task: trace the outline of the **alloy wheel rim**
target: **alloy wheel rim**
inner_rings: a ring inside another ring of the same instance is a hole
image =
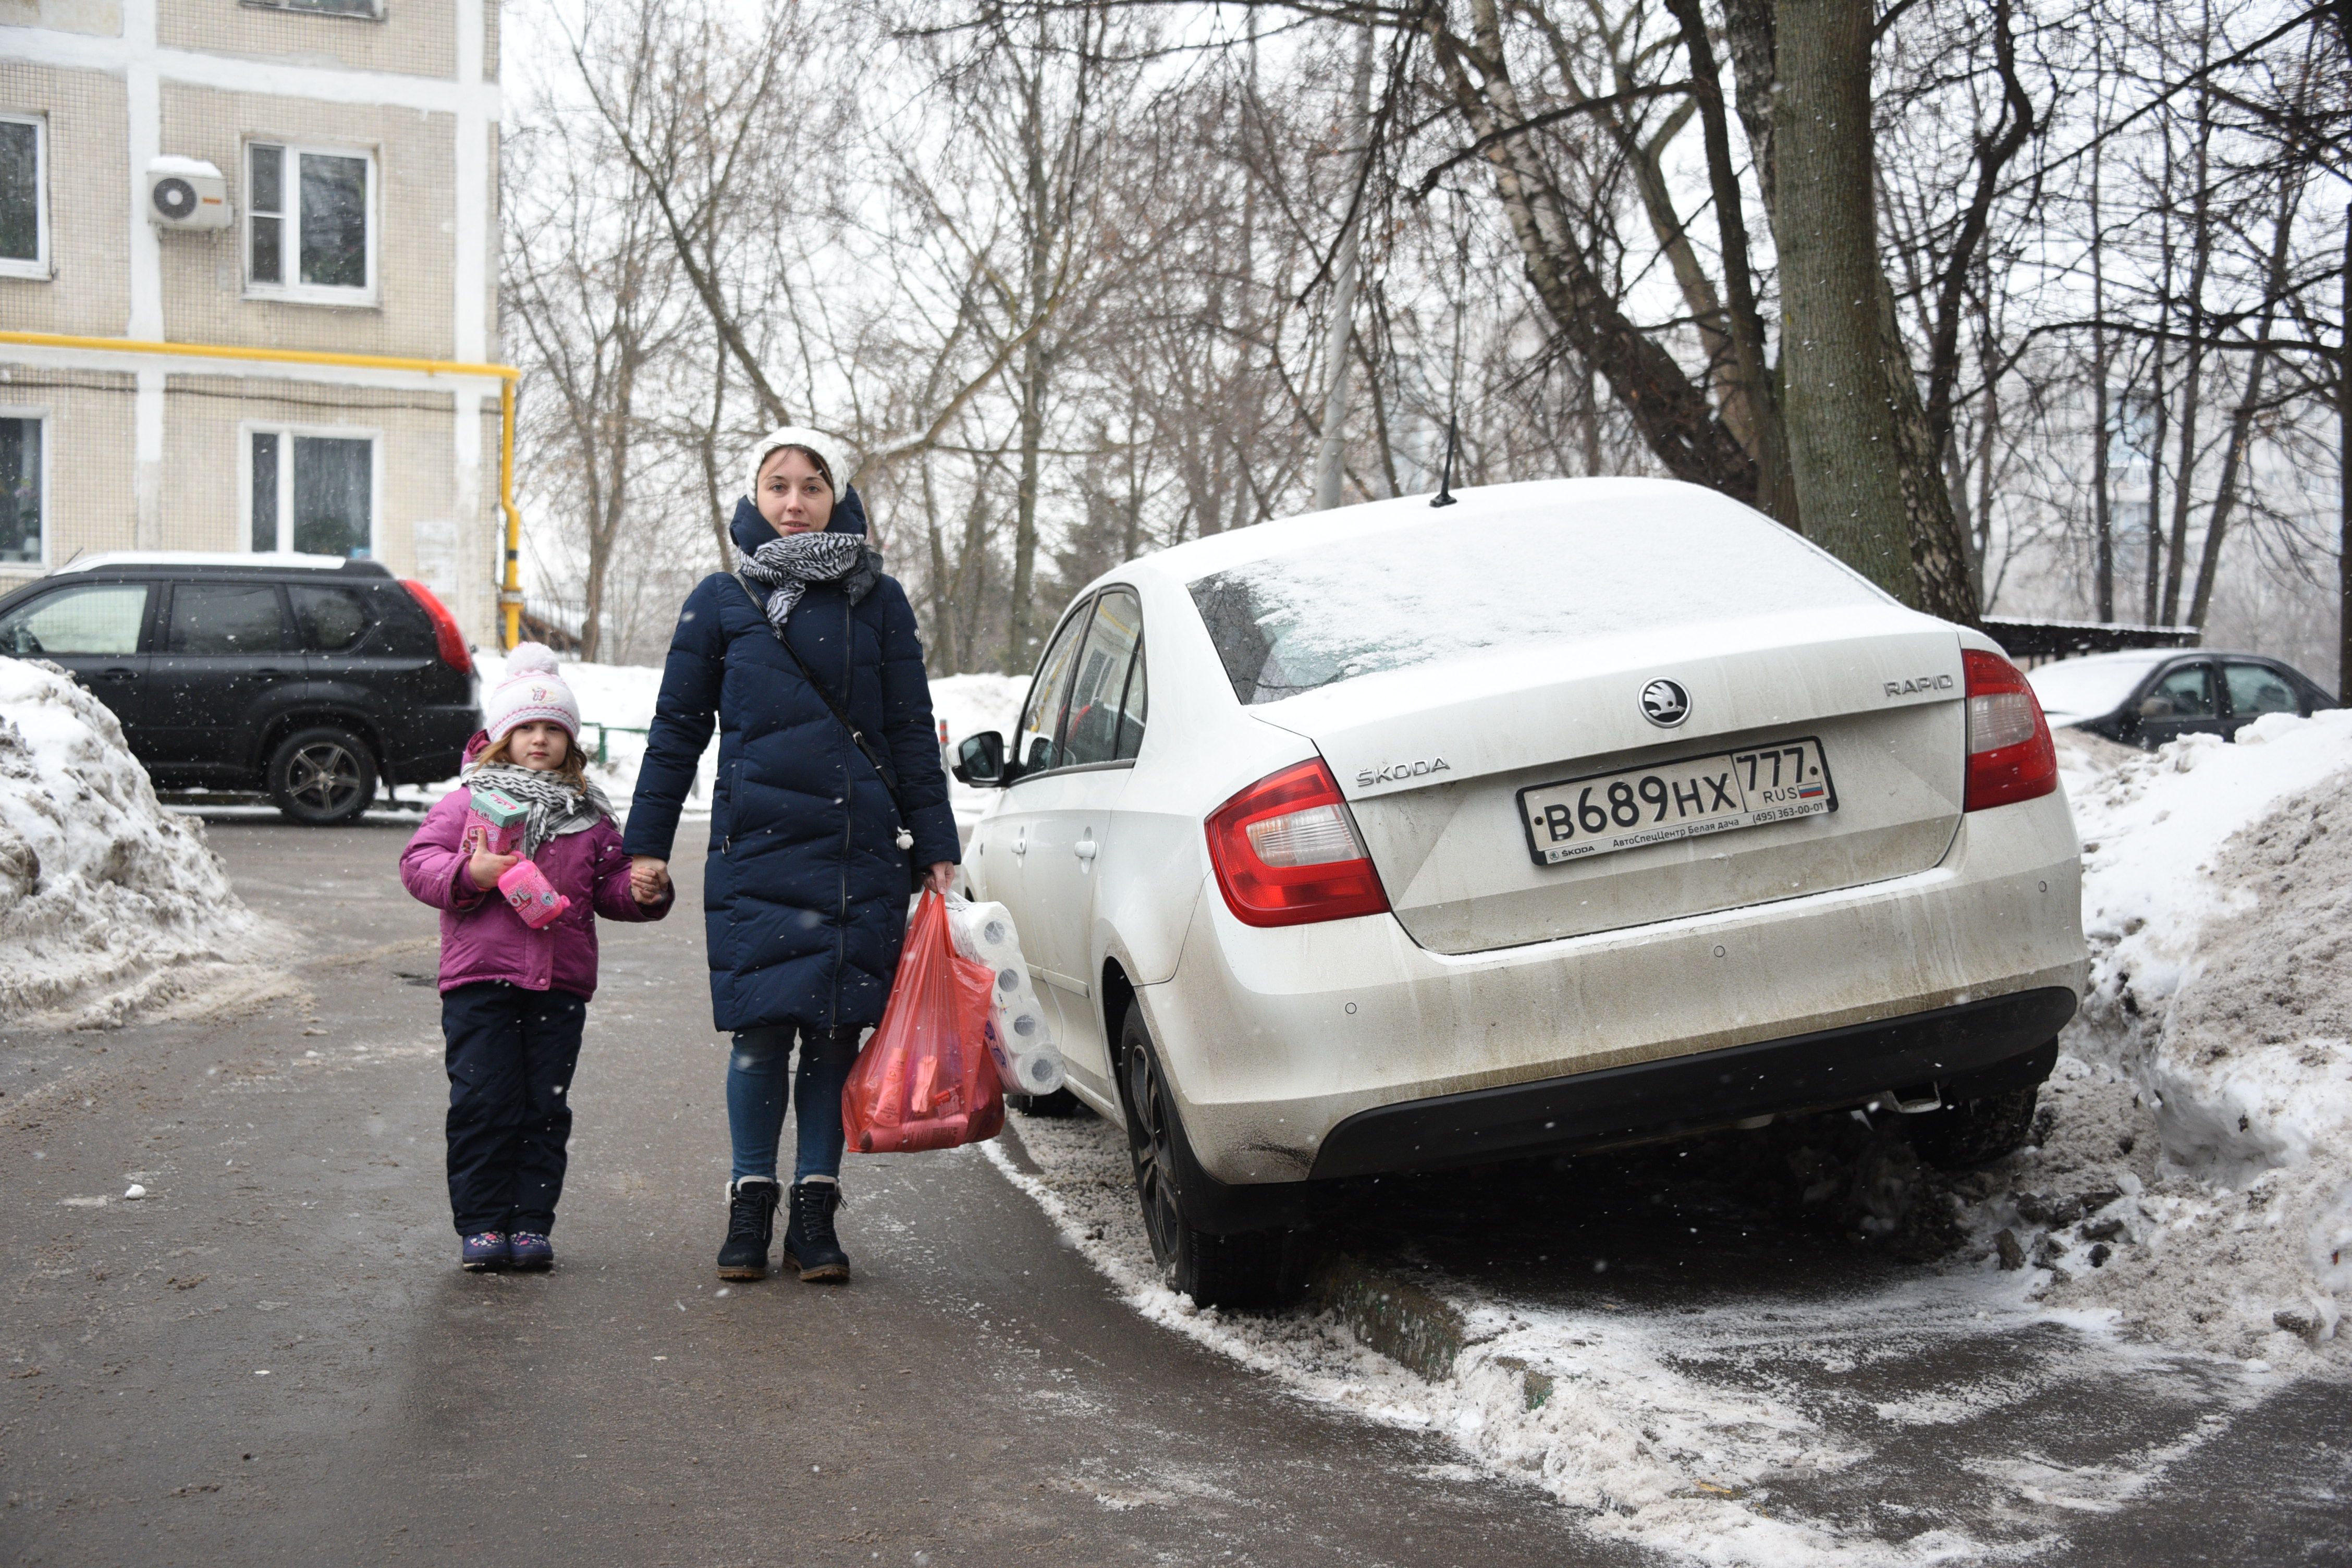
[[[298,750],[289,768],[288,793],[291,800],[326,814],[345,809],[359,794],[362,775],[357,762],[348,749],[337,742],[320,742]]]
[[[1170,1179],[1171,1148],[1159,1082],[1147,1056],[1139,1050],[1130,1054],[1129,1088],[1141,1137],[1131,1140],[1131,1152],[1146,1228],[1157,1260],[1164,1264],[1173,1255],[1179,1221]]]

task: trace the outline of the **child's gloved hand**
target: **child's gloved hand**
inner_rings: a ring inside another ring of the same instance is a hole
[[[496,889],[499,877],[522,858],[519,854],[494,854],[478,847],[471,854],[467,862],[468,874],[476,889],[484,892]]]

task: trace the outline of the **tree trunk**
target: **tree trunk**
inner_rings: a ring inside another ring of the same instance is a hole
[[[2178,461],[2161,613],[2163,625],[2178,626],[2181,589],[2186,565],[2188,520],[2195,470],[2206,325],[2202,297],[2210,265],[2213,240],[2209,156],[2211,121],[2210,94],[2200,92],[2198,113],[2199,137],[2196,152],[2196,195],[2192,208],[2192,259],[2187,300],[2189,348],[2184,371]]]
[[[2104,293],[2097,226],[2096,177],[2095,173],[2093,212],[2093,305],[2094,447],[2092,466],[2094,544],[2096,620],[2111,623],[2115,618],[2115,569],[2110,498],[2110,443],[2106,340],[2103,325]]]
[[[1020,466],[1016,507],[1013,570],[1004,670],[1009,675],[1026,671],[1031,664],[1032,605],[1037,542],[1037,511],[1041,458],[1051,362],[1042,331],[1033,333],[1024,347],[1020,380],[1019,422]],[[1024,303],[1032,324],[1041,320],[1049,308],[1051,253],[1055,225],[1046,166],[1044,77],[1047,57],[1045,13],[1038,13],[1038,37],[1026,89],[1026,114],[1023,129],[1026,189]]]
[[[1746,132],[1768,222],[1778,224],[1772,104],[1778,72],[1775,0],[1723,0],[1726,23],[1725,37],[1733,63],[1736,106]]]
[[[1358,286],[1361,235],[1366,214],[1349,211],[1336,256],[1331,310],[1325,352],[1326,383],[1322,425],[1314,482],[1314,504],[1317,510],[1330,510],[1341,504],[1346,417],[1352,356],[1349,348]],[[1349,103],[1349,145],[1360,160],[1349,203],[1358,202],[1366,171],[1360,164],[1370,158],[1368,127],[1370,86],[1373,57],[1373,30],[1367,25],[1360,33]]]
[[[2342,285],[2341,338],[2336,370],[2336,387],[2339,424],[2339,657],[2338,701],[2352,700],[2352,205],[2346,209],[2346,237]],[[2347,39],[2352,39],[2352,26],[2347,26]]]
[[[1894,319],[1893,298],[1877,257],[1869,89],[1874,19],[1870,0],[1780,0],[1777,32],[1780,84],[1773,121],[1782,300],[1782,367],[1792,472],[1807,534],[1906,605],[1973,621],[1973,606],[1952,602],[1952,579],[1966,587],[1965,556],[1949,551],[1950,503]],[[1943,531],[1930,541],[1919,528],[1939,500]]]
[[[1698,0],[1667,0],[1667,7],[1677,22],[1691,67],[1717,221],[1726,287],[1726,311],[1735,372],[1748,424],[1748,448],[1757,462],[1759,508],[1793,528],[1801,528],[1801,511],[1790,468],[1787,433],[1774,380],[1767,364],[1763,327],[1757,302],[1748,249],[1742,195],[1730,147],[1719,70]]]
[[[1508,73],[1496,0],[1471,0],[1475,47],[1446,30],[1442,14],[1431,13],[1423,23],[1451,97],[1475,137],[1490,140],[1484,150],[1524,271],[1552,323],[1571,348],[1603,376],[1644,442],[1668,473],[1753,504],[1757,497],[1757,465],[1666,350],[1622,312],[1612,288],[1595,272],[1554,193],[1553,184],[1525,134],[1513,134],[1528,121]]]
[[[2232,414],[2215,496],[2204,536],[2189,613],[2190,624],[2204,626],[2217,576],[2219,562],[2247,464],[2246,455],[2268,365],[2269,349],[2259,346],[2252,351],[2242,397]],[[2254,335],[2258,342],[2267,341],[2288,289],[2292,236],[2302,187],[2298,176],[2284,172],[2272,248],[2266,264],[2263,300]]]

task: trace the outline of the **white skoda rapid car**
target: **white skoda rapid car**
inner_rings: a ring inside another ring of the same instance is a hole
[[[1872,1103],[1903,1113],[1923,1154],[1955,1163],[2019,1143],[2086,977],[2075,837],[2046,725],[2027,682],[1988,637],[1905,608],[1790,531],[1709,490],[1661,480],[1562,480],[1464,490],[1451,508],[1402,498],[1275,522],[1181,545],[1106,574],[1069,606],[1045,649],[1011,746],[992,731],[962,743],[958,776],[1001,789],[972,832],[968,889],[1012,908],[1040,994],[1057,1013],[1074,1093],[1129,1129],[1144,1217],[1174,1284],[1204,1303],[1261,1300],[1283,1289],[1289,1239],[1337,1179],[1590,1149]]]

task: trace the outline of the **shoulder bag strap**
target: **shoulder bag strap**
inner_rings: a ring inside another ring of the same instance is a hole
[[[908,816],[899,798],[893,771],[887,766],[884,754],[866,735],[789,642],[782,628],[766,623],[778,642],[883,782],[902,824],[900,849],[911,847]],[[738,574],[736,578],[765,622],[764,602],[750,582]]]

